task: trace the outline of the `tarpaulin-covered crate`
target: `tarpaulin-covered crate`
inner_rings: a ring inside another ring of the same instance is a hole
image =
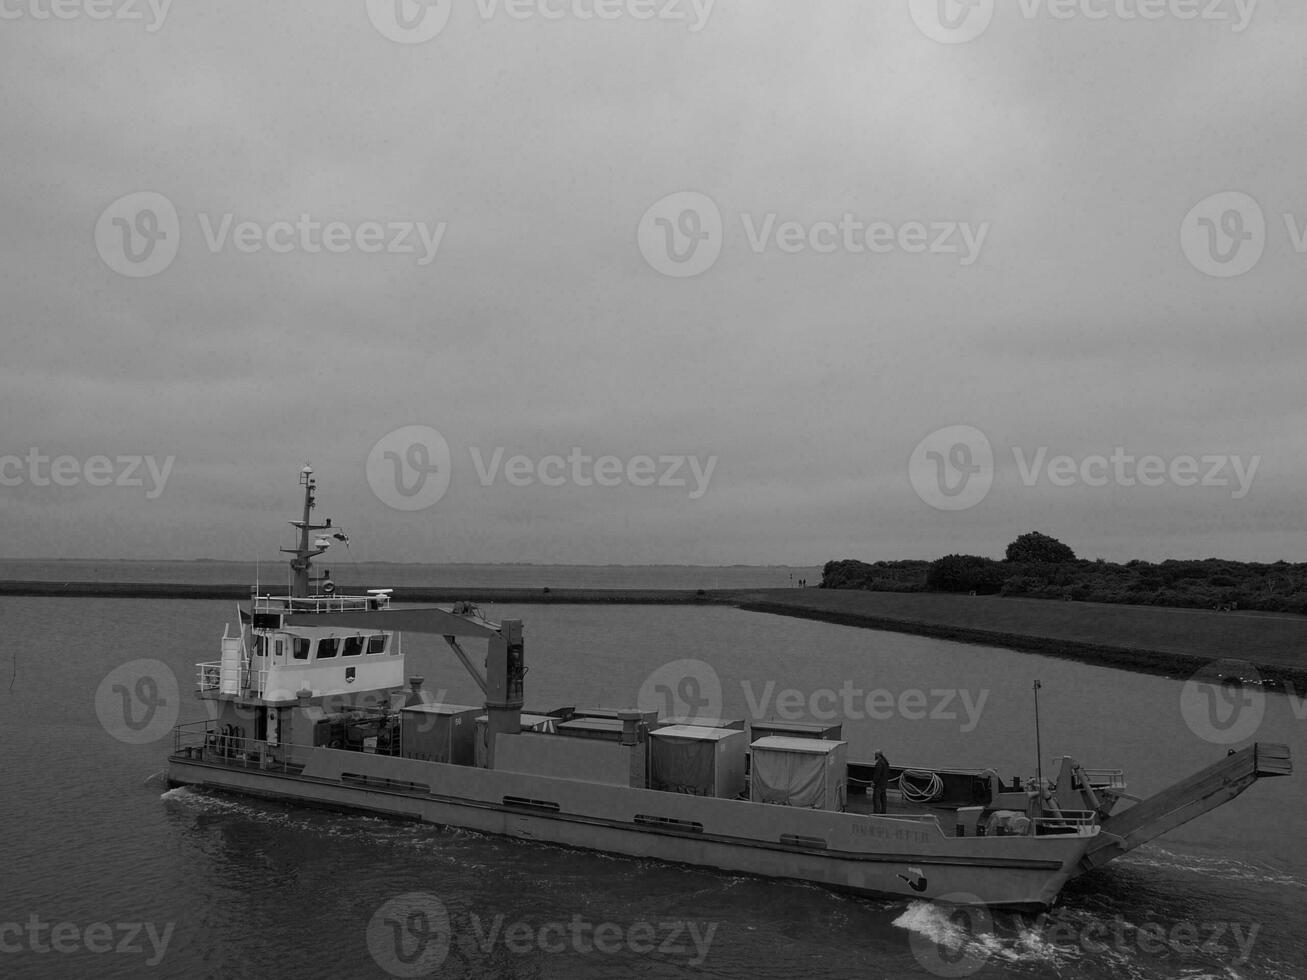
[[[744,731],[684,725],[672,725],[650,732],[650,788],[693,795],[733,799],[743,792],[745,784],[745,762],[747,735]]]
[[[751,746],[751,783],[750,798],[754,801],[825,810],[841,811],[845,808],[847,773],[847,742],[776,736],[757,739]]]

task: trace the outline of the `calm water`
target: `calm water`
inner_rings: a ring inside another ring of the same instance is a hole
[[[316,567],[331,571],[334,583],[343,591],[372,587],[420,587],[577,588],[716,589],[775,588],[796,585],[801,577],[815,586],[821,579],[820,567],[778,566],[720,566],[449,565],[369,563],[349,561],[346,549],[335,547],[329,560],[321,559]],[[286,579],[285,563],[265,563],[257,571],[254,563],[234,562],[47,560],[0,559],[0,580],[40,581],[145,582],[214,585],[253,585],[257,572],[263,585],[276,585]]]
[[[130,744],[109,735],[96,713],[115,707],[100,687],[116,666],[145,657],[167,663],[179,682],[181,720],[204,717],[189,695],[195,662],[217,659],[217,639],[236,611],[230,602],[0,598],[6,648],[0,655],[0,742],[5,748],[0,814],[4,861],[0,887],[0,949],[0,977],[387,977],[368,947],[369,923],[386,902],[413,891],[436,895],[449,914],[451,949],[435,976],[587,977],[927,977],[934,938],[980,977],[1145,978],[1307,977],[1307,826],[1301,777],[1264,781],[1234,803],[1072,885],[1050,920],[1032,923],[1007,914],[966,928],[925,903],[881,902],[834,895],[818,889],[494,839],[473,834],[166,789],[158,779],[170,742]],[[892,761],[998,765],[1006,776],[1033,768],[1030,682],[1040,677],[1045,765],[1066,752],[1093,766],[1125,766],[1134,793],[1146,796],[1225,752],[1195,736],[1180,713],[1180,683],[992,649],[714,608],[550,606],[498,607],[488,614],[527,622],[528,706],[630,703],[667,662],[691,657],[700,698],[711,699],[716,677],[725,714],[777,716],[782,693],[824,710],[826,688],[925,692],[927,718],[846,719],[853,758],[883,747]],[[409,669],[450,700],[476,703],[475,688],[446,650],[408,637]],[[1300,764],[1307,758],[1307,727],[1285,697],[1274,695],[1256,737],[1290,743]],[[60,935],[68,952],[37,953],[54,923],[69,923]],[[967,693],[973,714],[933,696],[944,688]],[[596,925],[607,930],[602,950],[591,945]],[[1155,927],[1174,940],[1170,946],[1152,940]],[[46,930],[30,938],[33,915]]]

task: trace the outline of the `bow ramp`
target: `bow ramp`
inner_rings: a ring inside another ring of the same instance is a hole
[[[1099,836],[1080,861],[1080,872],[1092,870],[1238,796],[1258,779],[1264,777],[1290,775],[1292,771],[1291,753],[1287,745],[1271,743],[1256,743],[1238,751],[1231,751],[1226,757],[1165,790],[1102,822]]]

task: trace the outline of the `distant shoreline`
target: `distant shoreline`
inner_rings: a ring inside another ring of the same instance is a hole
[[[929,594],[902,594],[803,588],[707,590],[640,589],[396,587],[391,592],[396,603],[468,601],[480,603],[551,604],[717,605],[861,628],[889,631],[1040,654],[1092,665],[1183,679],[1214,660],[1234,659],[1252,663],[1266,685],[1307,690],[1307,617],[1057,602],[1047,600]],[[251,595],[248,586],[155,583],[0,581],[0,596],[245,600]]]

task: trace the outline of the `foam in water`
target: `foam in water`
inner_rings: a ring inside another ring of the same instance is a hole
[[[915,901],[891,924],[923,936],[953,952],[957,952],[971,941],[969,933],[954,921],[946,909],[926,901]]]
[[[1153,845],[1124,857],[1121,863],[1175,871],[1179,871],[1225,879],[1235,879],[1258,883],[1307,887],[1307,883],[1292,875],[1231,858],[1179,854],[1158,846]]]

